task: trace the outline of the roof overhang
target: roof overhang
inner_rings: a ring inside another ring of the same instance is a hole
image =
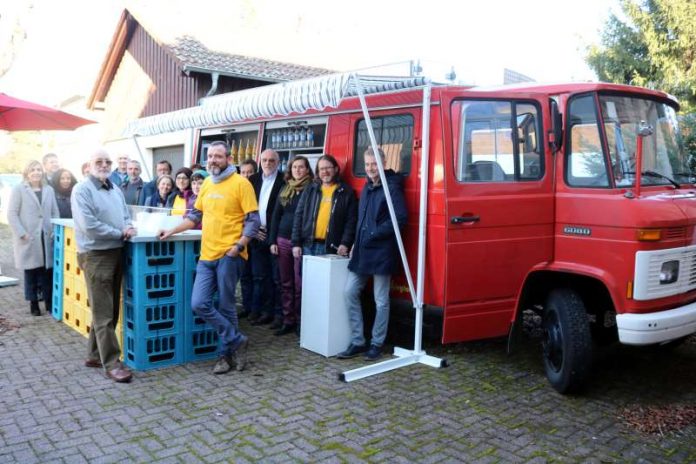
[[[206,68],[190,65],[183,65],[183,71],[187,76],[191,73],[213,74],[216,73],[221,76],[225,76],[230,77],[273,83],[285,82],[285,80],[262,77],[241,73],[236,73],[214,69]]]
[[[92,110],[105,99],[125,51],[131,36],[136,26],[136,20],[127,10],[123,10],[107,53],[98,75],[97,80],[87,101],[87,107]]]

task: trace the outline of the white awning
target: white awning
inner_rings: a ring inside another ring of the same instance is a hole
[[[342,73],[254,88],[215,96],[203,99],[200,106],[185,109],[134,120],[129,123],[124,132],[124,137],[155,135],[189,128],[217,126],[252,119],[285,116],[292,113],[303,113],[309,110],[320,110],[337,107],[343,98],[358,95],[351,73]],[[395,77],[356,75],[359,79],[365,94],[369,94],[418,87],[426,83],[426,77]]]

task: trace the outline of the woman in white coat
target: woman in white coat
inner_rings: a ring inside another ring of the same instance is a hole
[[[51,218],[60,217],[53,189],[44,183],[43,167],[39,161],[30,161],[23,173],[24,181],[13,188],[9,203],[7,217],[12,231],[15,267],[24,271],[24,287],[25,299],[29,301],[31,314],[36,316],[40,315],[38,300],[42,294],[48,313],[52,304],[52,273],[53,251]]]

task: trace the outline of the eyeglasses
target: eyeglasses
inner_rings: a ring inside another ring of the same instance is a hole
[[[113,163],[113,161],[108,159],[98,159],[94,161],[97,166],[111,166]]]

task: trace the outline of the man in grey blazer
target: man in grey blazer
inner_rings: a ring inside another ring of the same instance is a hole
[[[131,372],[121,364],[119,359],[121,352],[115,331],[119,315],[121,285],[123,265],[122,250],[124,241],[136,235],[122,192],[109,179],[112,163],[108,153],[102,149],[93,153],[90,159],[90,175],[74,187],[71,199],[74,220],[79,265],[84,271],[89,298],[92,303],[92,327],[89,333],[88,346],[88,356],[85,362],[86,367],[103,367],[107,377],[117,382],[129,382],[132,378]]]

